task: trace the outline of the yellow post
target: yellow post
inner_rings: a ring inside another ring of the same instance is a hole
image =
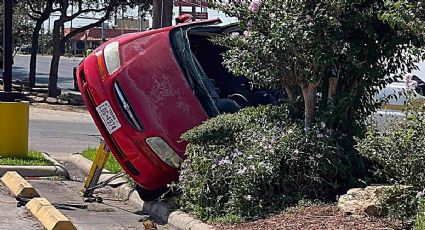
[[[84,197],[90,197],[92,196],[94,191],[92,190],[86,190],[96,185],[98,182],[103,169],[107,161],[110,154],[110,151],[106,144],[102,140],[97,151],[90,170],[85,182],[84,188],[82,191]]]
[[[0,157],[26,157],[28,153],[28,137],[29,115],[29,104],[26,102],[0,102]]]

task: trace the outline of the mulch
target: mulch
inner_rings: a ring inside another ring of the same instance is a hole
[[[289,211],[285,211],[277,215],[251,222],[231,225],[223,224],[215,224],[216,229],[243,230],[285,229],[292,230],[296,230],[300,229],[305,230],[367,230],[372,229],[376,230],[405,229],[410,229],[410,226],[401,222],[388,219],[347,215],[341,212],[335,205],[330,204],[328,205],[314,206],[297,208]]]

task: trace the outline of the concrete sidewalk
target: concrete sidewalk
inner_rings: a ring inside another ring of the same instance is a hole
[[[105,230],[130,229],[145,229],[143,222],[138,222],[145,217],[134,213],[140,209],[127,202],[123,202],[114,197],[107,189],[101,189],[101,194],[97,194],[103,198],[103,203],[84,203],[80,193],[83,183],[74,181],[62,181],[40,180],[29,180],[29,184],[30,182],[41,196],[47,199],[53,204],[87,204],[89,208],[85,209],[64,210],[60,209],[61,213],[68,217],[77,229],[82,230],[96,230],[100,229]],[[163,225],[154,221],[158,229],[161,230],[169,229],[167,225]]]
[[[25,207],[17,207],[17,201],[12,195],[8,194],[8,189],[6,188],[0,183],[0,229],[5,230],[14,230],[18,229],[33,230],[39,230],[44,229],[42,225],[33,217]]]

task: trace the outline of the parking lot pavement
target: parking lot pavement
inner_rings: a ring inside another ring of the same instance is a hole
[[[18,229],[33,230],[39,230],[44,229],[42,226],[31,214],[24,206],[20,207],[17,207],[17,202],[13,196],[8,193],[8,189],[6,188],[0,183],[0,229],[5,230],[14,230]]]
[[[91,117],[88,113],[82,113],[59,111],[50,110],[31,106],[30,109],[30,114],[29,145],[30,149],[48,152],[50,154],[55,158],[59,159],[69,155],[70,153],[79,152],[88,147],[96,147],[99,145],[100,135]]]
[[[138,222],[142,219],[143,220],[147,217],[145,216],[134,213],[138,211],[138,208],[127,202],[120,201],[112,195],[108,189],[99,189],[103,193],[96,194],[103,198],[103,203],[85,203],[79,192],[84,184],[82,182],[72,181],[37,180],[29,180],[29,183],[32,184],[41,196],[47,199],[53,204],[84,204],[88,205],[87,209],[80,209],[76,208],[72,210],[65,210],[59,209],[64,215],[70,219],[77,229],[82,230],[96,230],[100,229],[105,230],[132,229],[145,229],[143,222]],[[156,225],[158,229],[171,229],[165,224],[161,224],[152,219],[151,219]]]

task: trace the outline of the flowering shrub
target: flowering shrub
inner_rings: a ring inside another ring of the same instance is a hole
[[[425,183],[425,117],[423,112],[424,102],[418,101],[410,101],[405,112],[405,117],[389,127],[386,127],[385,131],[380,131],[375,126],[368,130],[364,139],[360,140],[356,147],[360,154],[369,159],[377,163],[376,173],[384,176],[390,180],[404,184],[412,185],[420,189]]]
[[[173,185],[179,188],[182,193],[177,199],[178,204],[181,208],[194,214],[199,218],[206,220],[232,217],[232,220],[241,220],[258,217],[287,203],[295,201],[300,198],[325,198],[333,194],[339,185],[337,178],[346,173],[341,158],[341,153],[336,140],[323,123],[312,126],[309,130],[304,130],[302,126],[290,119],[288,109],[284,107],[261,106],[257,108],[248,108],[237,114],[227,114],[209,120],[185,134],[182,137],[189,142],[186,152],[187,157],[182,166],[179,184]]]
[[[288,95],[288,100],[293,103],[300,99],[303,105],[295,109],[304,110],[305,127],[309,127],[318,118],[325,121],[333,130],[350,135],[358,135],[364,131],[364,121],[380,107],[380,103],[373,99],[375,94],[387,84],[396,81],[400,76],[408,73],[415,69],[416,63],[422,60],[425,44],[423,29],[424,11],[423,3],[416,1],[398,1],[328,0],[316,1],[300,0],[296,1],[276,0],[210,0],[222,11],[230,16],[237,17],[244,33],[218,38],[214,41],[228,48],[223,54],[224,65],[232,74],[246,76],[255,86],[284,88]]]

